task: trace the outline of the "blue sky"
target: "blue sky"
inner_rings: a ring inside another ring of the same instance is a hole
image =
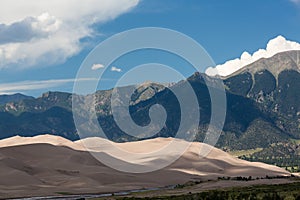
[[[78,34],[78,40],[76,45],[62,41],[64,47],[70,44],[70,48],[64,49],[67,53],[64,59],[55,54],[42,59],[38,57],[31,57],[27,60],[21,57],[16,64],[9,61],[0,68],[0,93],[9,93],[20,92],[30,95],[38,96],[42,93],[49,90],[62,91],[72,91],[73,82],[80,65],[88,54],[97,44],[115,34],[129,29],[143,27],[160,27],[172,29],[183,33],[191,37],[203,46],[217,64],[221,64],[228,60],[240,57],[243,52],[247,51],[251,54],[260,49],[265,49],[269,40],[279,35],[283,36],[288,40],[300,42],[300,1],[294,0],[250,0],[243,1],[239,0],[226,1],[216,0],[144,0],[131,4],[127,2],[116,4],[99,11],[105,13],[106,9],[111,9],[112,14],[106,17],[94,15],[98,18],[88,24],[88,30],[93,33],[85,33],[85,29],[79,34],[75,25],[68,28],[74,28],[74,35]],[[60,18],[47,9],[47,4],[40,12],[46,11],[49,15],[38,18],[25,18],[30,16],[30,10],[22,16],[0,17],[0,47],[5,45],[8,50],[9,44],[17,42],[8,38],[1,38],[5,34],[1,34],[1,25],[6,27],[5,31],[13,35],[24,43],[28,43],[29,51],[37,46],[30,46],[33,40],[37,35],[50,34],[46,37],[56,37],[55,33],[57,27],[66,20],[70,21],[71,17],[57,14]],[[127,70],[136,65],[152,62],[158,62],[179,68],[186,77],[193,73],[192,67],[182,67],[189,64],[181,60],[176,59],[171,55],[155,51],[149,51],[130,55],[126,58],[118,60],[115,64],[122,72],[108,71],[106,75],[107,79],[100,83],[99,89],[107,89],[113,87],[114,81],[121,77]],[[28,31],[26,36],[13,32],[19,27],[17,23],[13,28],[11,24],[18,22],[22,24],[35,23],[47,18],[47,26],[38,24],[43,32]],[[80,48],[73,52],[72,47],[77,48],[79,43]],[[54,63],[46,59],[58,59]],[[5,63],[7,58],[2,58],[1,63]],[[33,54],[38,56],[39,49]],[[7,3],[8,8],[13,6]],[[126,6],[129,9],[120,9]],[[24,56],[27,52],[23,52]]]

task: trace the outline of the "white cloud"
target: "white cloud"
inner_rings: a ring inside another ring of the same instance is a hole
[[[91,68],[92,70],[96,70],[104,68],[104,65],[102,64],[93,64]]]
[[[45,38],[47,37],[59,29],[60,23],[60,21],[46,13],[38,17],[28,17],[24,19],[21,21],[10,24],[11,25],[0,24],[0,44],[14,43],[18,43],[25,42],[32,40],[32,39]]]
[[[124,13],[127,12],[138,4],[139,0],[50,0],[28,0],[24,1],[16,0],[1,0],[0,5],[0,68],[9,67],[28,67],[40,65],[49,65],[65,61],[68,58],[76,54],[81,50],[83,45],[80,43],[80,39],[93,35],[92,25],[96,23],[102,23],[111,20]],[[9,37],[6,33],[10,33]]]
[[[17,93],[21,92],[28,91],[43,89],[47,89],[52,88],[63,85],[68,83],[72,83],[75,81],[83,82],[88,81],[94,81],[98,79],[90,78],[83,78],[81,79],[59,79],[49,80],[29,81],[25,81],[9,83],[4,83],[0,84],[0,94],[10,94]]]
[[[111,71],[116,72],[122,72],[122,69],[120,68],[118,68],[114,66],[112,68],[111,66]]]
[[[288,51],[293,50],[300,50],[300,45],[299,43],[287,40],[282,36],[278,36],[275,38],[270,40],[267,45],[266,49],[260,49],[253,53],[252,55],[247,52],[242,53],[241,57],[236,59],[230,60],[213,68],[211,67],[207,69],[205,73],[212,76],[218,74],[222,76],[226,76],[231,74],[247,65],[252,63],[262,58],[267,58],[271,57],[280,52]]]

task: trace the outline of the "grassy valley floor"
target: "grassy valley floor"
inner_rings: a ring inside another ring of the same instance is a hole
[[[246,199],[267,199],[300,200],[300,182],[299,178],[282,178],[278,179],[274,179],[263,179],[248,181],[227,180],[223,180],[202,182],[189,182],[183,185],[179,185],[173,189],[166,189],[154,191],[150,191],[133,193],[122,196],[114,196],[99,198],[94,198],[90,200],[114,199],[123,200],[148,199],[172,199],[179,200],[183,199],[218,200],[229,199],[233,200]]]

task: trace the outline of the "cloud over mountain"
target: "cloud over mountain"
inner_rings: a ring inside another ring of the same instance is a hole
[[[240,58],[233,59],[228,61],[223,64],[218,65],[215,67],[211,67],[206,70],[206,74],[211,75],[213,76],[217,74],[223,76],[227,76],[242,68],[247,65],[252,63],[262,58],[268,58],[280,52],[288,51],[293,50],[300,50],[300,44],[296,42],[290,41],[285,39],[283,36],[280,35],[275,38],[270,40],[267,45],[265,49],[260,49],[253,53],[252,55],[247,52],[243,52]]]
[[[44,0],[28,0],[24,1],[14,0],[2,0],[0,8],[0,68],[8,67],[12,67],[22,68],[40,65],[49,65],[62,62],[79,52],[83,46],[80,41],[82,38],[89,37],[93,35],[92,25],[96,23],[102,23],[111,20],[124,13],[127,12],[138,4],[139,0],[54,0],[50,1]]]

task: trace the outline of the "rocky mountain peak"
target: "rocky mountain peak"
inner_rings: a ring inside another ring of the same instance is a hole
[[[283,71],[288,70],[293,70],[299,72],[300,72],[300,51],[296,50],[294,51],[287,51],[279,53],[269,58],[264,58],[257,60],[257,61],[246,66],[232,74],[226,77],[223,77],[226,79],[233,76],[243,73],[247,72],[253,75],[259,72],[266,70],[272,73],[275,78],[277,79],[279,74]]]

